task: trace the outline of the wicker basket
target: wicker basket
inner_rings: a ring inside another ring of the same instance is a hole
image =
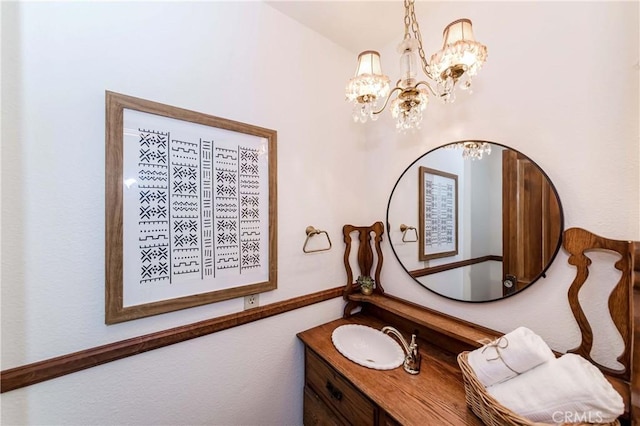
[[[475,375],[467,360],[469,352],[462,352],[457,356],[458,363],[462,371],[467,405],[487,426],[523,426],[548,425],[545,423],[536,423],[516,414],[503,406],[487,392],[485,388]],[[620,424],[618,420],[611,423],[600,423],[599,425],[619,426]],[[570,425],[588,425],[591,423],[572,423]]]

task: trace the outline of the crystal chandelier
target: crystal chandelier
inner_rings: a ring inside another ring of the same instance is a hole
[[[472,22],[468,19],[460,19],[448,24],[443,33],[444,42],[442,49],[435,53],[428,63],[424,52],[419,25],[415,16],[414,0],[404,0],[405,13],[404,22],[404,38],[398,49],[400,54],[401,77],[394,88],[390,90],[388,77],[382,73],[379,53],[371,50],[362,52],[358,57],[358,66],[354,77],[349,80],[346,89],[346,98],[353,103],[353,120],[365,123],[368,119],[376,120],[378,115],[386,108],[392,96],[396,94],[395,99],[391,100],[391,112],[396,122],[396,127],[401,130],[419,128],[423,113],[431,95],[436,96],[448,104],[455,100],[455,90],[459,85],[464,91],[470,88],[472,79],[481,68],[487,57],[487,47],[475,41],[472,29]],[[417,80],[418,67],[416,54],[420,57],[422,69],[426,76],[435,83],[435,90],[429,82]]]
[[[462,155],[463,159],[479,160],[482,159],[483,155],[491,155],[491,146],[489,143],[480,141],[464,141],[447,145],[446,148],[456,148],[462,150]]]

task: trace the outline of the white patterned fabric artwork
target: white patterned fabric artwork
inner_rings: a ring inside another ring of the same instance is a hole
[[[269,192],[268,139],[124,108],[123,130],[123,307],[132,306],[173,298],[264,282],[269,280]]]

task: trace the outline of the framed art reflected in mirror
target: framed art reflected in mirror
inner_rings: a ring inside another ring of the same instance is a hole
[[[426,167],[419,166],[419,200],[419,260],[424,261],[438,258],[454,256],[458,253],[458,223],[457,219],[458,193],[458,179],[457,175]]]

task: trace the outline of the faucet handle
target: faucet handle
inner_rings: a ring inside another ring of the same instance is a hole
[[[418,352],[418,347],[417,340],[418,330],[415,330],[413,334],[411,336],[411,340],[409,346],[409,353],[410,355],[417,354]]]
[[[417,338],[416,334],[412,334],[411,338],[410,347],[410,348],[417,347],[416,338]]]
[[[411,342],[409,346],[409,352],[405,359],[404,365],[404,369],[411,374],[417,374],[420,372],[421,356],[418,349],[418,345],[416,341],[416,334],[412,334],[411,338]]]

